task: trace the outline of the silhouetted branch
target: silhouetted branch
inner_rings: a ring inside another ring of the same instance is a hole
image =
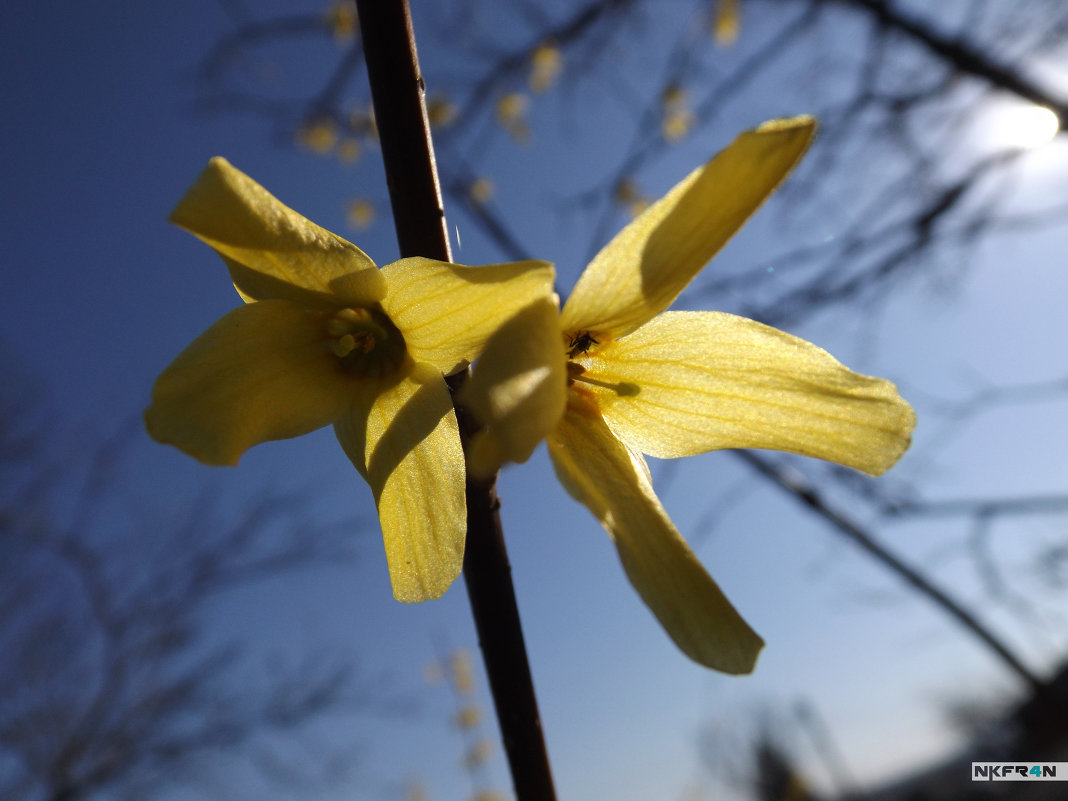
[[[846,537],[947,613],[995,654],[1020,678],[1031,688],[1042,687],[1043,682],[1021,662],[1002,641],[986,628],[977,618],[924,576],[884,548],[866,528],[843,513],[831,507],[816,488],[808,483],[800,473],[777,464],[751,451],[740,450],[731,452],[751,467]]]
[[[1042,515],[1068,512],[1068,495],[1058,494],[1050,494],[1007,498],[952,499],[933,501],[901,500],[888,503],[882,509],[883,513],[891,517],[959,517],[988,518],[1005,515]]]
[[[215,643],[209,623],[213,600],[238,588],[304,568],[352,558],[351,520],[342,527],[316,523],[297,493],[276,493],[236,514],[228,523],[210,502],[192,505],[186,517],[153,516],[142,528],[131,513],[116,525],[111,504],[123,502],[119,469],[128,465],[129,430],[123,430],[77,464],[66,454],[64,470],[46,470],[29,501],[7,484],[0,492],[0,685],[18,690],[0,699],[0,797],[75,801],[131,788],[151,776],[191,780],[202,757],[236,756],[273,731],[298,732],[323,715],[386,708],[391,695],[359,684],[354,663],[326,653],[304,658],[254,685],[242,679],[243,648],[230,639]],[[0,471],[32,473],[48,459],[49,443],[39,436],[28,451],[7,449],[0,430]]]
[[[946,36],[902,10],[890,0],[805,0],[805,2],[836,4],[872,15],[884,29],[903,35],[924,48],[932,55],[952,66],[954,70],[985,81],[991,86],[1006,91],[1051,110],[1057,115],[1062,131],[1068,122],[1068,99],[1056,96],[1024,77],[1022,68],[1001,63],[986,52],[972,46],[963,38]]]

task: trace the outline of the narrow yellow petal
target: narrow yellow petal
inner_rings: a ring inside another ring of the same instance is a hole
[[[403,334],[410,353],[416,362],[432,364],[446,374],[478,357],[490,335],[502,324],[535,299],[551,297],[554,272],[551,264],[538,260],[470,267],[416,257],[403,259],[385,266],[381,269],[388,282],[388,293],[381,305]]]
[[[690,175],[628,225],[600,251],[581,276],[564,307],[561,320],[562,331],[574,336],[588,330],[607,338],[621,337],[668,307],[693,278],[774,191],[801,158],[815,133],[816,122],[808,116],[772,121],[741,135],[728,147]]]
[[[483,428],[471,440],[468,450],[468,468],[473,475],[490,476],[506,461],[525,462],[539,442],[553,429],[563,412],[566,394],[566,364],[558,327],[558,312],[555,300],[540,298],[515,315],[492,335],[470,378],[458,395],[462,403],[475,417]]]
[[[591,353],[583,379],[597,381],[588,385],[610,427],[633,448],[660,458],[685,456],[722,448],[769,448],[826,459],[876,475],[889,469],[908,447],[916,416],[891,382],[851,372],[825,351],[799,338],[745,318],[718,312],[665,312],[623,339],[608,344]]]
[[[159,377],[153,391],[153,403],[144,414],[147,428],[155,440],[174,445],[203,462],[216,465],[234,465],[249,447],[267,441],[299,436],[329,424],[343,414],[349,403],[354,379],[338,370],[338,362],[328,349],[323,315],[285,300],[272,300],[243,306],[227,314],[187,347]]]
[[[194,234],[224,257],[235,285],[244,300],[287,299],[310,305],[341,305],[364,306],[380,300],[385,292],[385,281],[370,258],[354,245],[313,223],[280,202],[256,182],[221,158],[216,156],[172,212],[170,221]]]
[[[371,486],[377,505],[394,594],[398,601],[417,602],[440,597],[461,572],[466,531],[465,473],[463,455],[450,394],[441,374],[429,367],[412,365],[405,376],[377,382],[363,382],[349,411],[336,421],[335,432],[348,457]]]
[[[629,580],[679,648],[698,663],[722,672],[740,674],[751,672],[764,642],[739,615],[676,530],[653,492],[643,460],[614,436],[594,409],[572,403],[548,440],[549,452],[561,482],[575,498],[587,506],[606,528],[616,546]]]

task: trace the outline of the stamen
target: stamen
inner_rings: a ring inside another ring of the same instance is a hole
[[[405,360],[406,348],[403,336],[385,313],[376,306],[371,308],[344,308],[332,313],[325,323],[326,333],[329,339],[328,346],[346,372],[360,377],[385,375],[396,369]]]
[[[359,308],[342,308],[334,314],[335,318],[339,319],[351,324],[357,324],[366,322],[370,320],[371,316],[367,310]]]
[[[331,344],[331,348],[336,356],[343,358],[353,351],[356,347],[356,338],[351,334],[345,334]]]
[[[351,330],[352,326],[351,322],[346,321],[337,316],[332,316],[327,322],[327,331],[330,336],[336,338],[341,337]]]

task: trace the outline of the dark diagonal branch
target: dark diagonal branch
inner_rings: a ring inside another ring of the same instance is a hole
[[[1003,63],[959,37],[949,37],[905,12],[888,0],[814,0],[818,3],[842,5],[872,15],[884,28],[901,34],[939,59],[951,65],[956,71],[984,80],[992,86],[1049,109],[1057,115],[1062,131],[1068,123],[1068,99],[1057,96],[1024,77],[1020,68]]]
[[[858,523],[829,505],[815,487],[811,486],[799,473],[782,467],[751,451],[738,450],[733,452],[753,469],[807,508],[894,573],[909,585],[945,611],[996,655],[1020,678],[1032,689],[1040,690],[1045,684],[1021,662],[1003,642],[990,631],[973,615],[948,594],[877,542],[870,532]]]

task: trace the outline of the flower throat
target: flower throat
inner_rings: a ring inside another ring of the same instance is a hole
[[[404,360],[407,351],[403,336],[387,315],[377,305],[369,308],[344,308],[332,314],[327,320],[327,331],[330,338],[330,347],[344,371],[358,377],[377,377],[386,375],[396,370]]]

